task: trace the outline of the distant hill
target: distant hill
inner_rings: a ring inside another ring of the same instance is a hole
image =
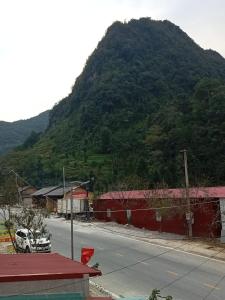
[[[141,18],[127,23],[115,22],[108,29],[105,35],[87,61],[83,71],[76,81],[70,95],[58,103],[50,112],[49,128],[39,139],[31,139],[26,145],[1,160],[2,164],[13,166],[26,177],[38,185],[58,183],[62,177],[62,167],[66,167],[66,179],[86,179],[91,172],[97,178],[95,188],[100,191],[106,190],[117,183],[130,182],[130,187],[134,187],[137,183],[147,182],[150,186],[164,181],[171,187],[179,186],[184,183],[183,160],[180,150],[187,148],[190,184],[225,184],[225,59],[215,51],[202,49],[184,32],[179,27],[168,21],[155,21],[148,18]]]
[[[39,133],[44,131],[46,128],[48,124],[49,118],[49,111],[46,111],[36,116],[29,119],[16,121],[14,122],[10,122],[0,121],[0,155],[7,153],[7,152],[15,147],[20,145],[24,143],[25,141],[30,135],[33,132]]]

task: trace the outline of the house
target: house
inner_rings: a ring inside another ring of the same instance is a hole
[[[31,186],[23,186],[18,188],[19,202],[21,202],[23,206],[27,207],[31,207],[33,206],[32,199],[32,195],[37,189],[35,187]]]
[[[144,228],[155,231],[160,231],[173,233],[187,235],[188,231],[188,223],[187,221],[189,217],[186,196],[186,190],[182,188],[178,189],[161,189],[149,190],[121,191],[109,192],[102,195],[94,202],[94,214],[97,219],[108,221],[114,221],[123,224],[129,223],[140,228]],[[224,242],[225,236],[225,187],[205,187],[203,188],[189,188],[190,207],[192,214],[192,229],[194,237],[220,237],[222,242]]]
[[[52,212],[56,209],[57,201],[58,198],[63,198],[64,194],[63,188],[62,188],[59,186],[49,186],[40,189],[33,193],[32,196],[33,202],[35,207],[40,208],[48,208],[46,209],[50,212]]]
[[[28,254],[22,254],[16,255],[4,254],[0,254],[0,296],[30,295],[73,293],[80,294],[84,300],[89,297],[89,277],[97,276],[101,276],[101,271],[89,267],[81,263],[67,258],[55,253],[48,254],[46,253],[32,253]]]
[[[45,207],[50,212],[56,212],[57,210],[57,201],[64,198],[69,199],[73,197],[85,199],[87,199],[88,195],[88,193],[85,187],[79,187],[80,182],[75,182],[74,185],[64,187],[60,186],[52,186],[43,188],[37,191],[32,194],[33,202],[33,204],[34,202],[36,207]]]
[[[58,203],[57,213],[62,215],[65,217],[70,217],[71,213],[71,200],[72,202],[74,215],[79,214],[84,214],[84,212],[88,211],[89,207],[88,191],[85,188],[77,186],[79,187],[72,188],[68,191],[65,193],[64,198],[61,202],[59,200]]]

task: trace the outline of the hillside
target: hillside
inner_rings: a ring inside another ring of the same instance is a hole
[[[177,26],[168,21],[154,21],[147,17],[126,23],[116,22],[109,27],[105,35],[87,61],[83,71],[76,81],[70,95],[57,104],[50,113],[50,122],[47,132],[35,143],[29,144],[4,159],[2,163],[17,167],[18,171],[38,185],[57,183],[62,179],[62,166],[67,167],[66,174],[67,179],[78,179],[87,178],[92,171],[97,178],[96,190],[107,190],[110,186],[123,182],[127,188],[145,184],[152,185],[165,181],[171,188],[183,184],[183,162],[180,150],[186,148],[188,153],[190,180],[191,184],[220,184],[225,182],[224,148],[225,120],[225,59],[214,51],[202,49]]]
[[[0,155],[1,155],[7,152],[17,146],[23,144],[25,140],[29,137],[32,132],[36,132],[37,133],[42,132],[47,128],[49,116],[49,111],[47,111],[40,114],[39,115],[29,119],[16,121],[14,122],[8,122],[0,121]]]

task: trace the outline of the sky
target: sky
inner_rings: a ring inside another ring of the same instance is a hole
[[[58,102],[69,94],[77,76],[81,73],[86,61],[104,35],[108,27],[115,21],[128,21],[133,18],[148,17],[158,20],[169,20],[177,25],[191,37],[198,44],[205,49],[214,49],[225,57],[225,0],[220,0],[0,0],[0,120],[12,122],[16,120],[25,119],[35,116],[44,111],[51,108]]]

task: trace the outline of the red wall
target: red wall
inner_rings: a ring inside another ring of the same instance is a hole
[[[188,229],[185,214],[182,210],[176,212],[176,208],[173,208],[172,215],[169,217],[168,211],[163,213],[161,222],[156,220],[156,213],[154,209],[149,209],[145,200],[139,200],[131,199],[127,200],[109,199],[105,200],[99,199],[94,201],[94,214],[97,219],[107,221],[114,221],[121,224],[127,224],[128,222],[126,215],[126,209],[132,210],[130,224],[140,228],[145,228],[153,231],[157,231],[173,233],[184,235],[187,235]],[[219,208],[218,201],[213,203],[204,203],[207,201],[201,200],[201,203],[193,205],[192,209],[194,216],[194,223],[192,227],[194,237],[220,237],[220,218],[217,212]],[[111,217],[107,217],[107,209],[111,209]],[[174,200],[177,206],[179,203],[179,198],[178,200]]]

